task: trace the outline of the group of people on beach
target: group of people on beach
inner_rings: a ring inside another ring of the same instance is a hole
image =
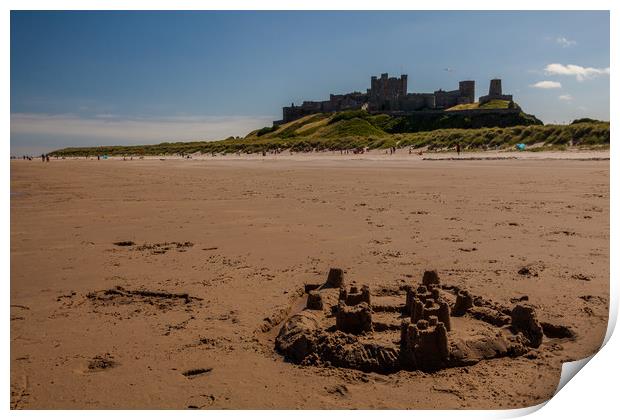
[[[340,154],[349,154],[350,152],[354,154],[362,154],[368,150],[367,148],[359,147],[351,150],[345,149],[340,150]],[[262,155],[266,156],[268,152],[270,154],[278,154],[282,152],[281,148],[274,150],[262,151]],[[32,160],[32,156],[24,155],[20,157],[11,156],[11,159],[15,159]],[[41,158],[42,162],[49,162],[50,158],[49,154],[41,154]],[[461,150],[460,143],[456,142],[455,148],[457,155],[460,156]],[[395,146],[389,147],[389,154],[391,155],[396,153],[397,149]],[[190,154],[186,154],[182,152],[177,155],[189,159],[193,158]],[[128,160],[133,160],[133,155],[128,158],[124,155],[122,158],[123,161]],[[409,154],[412,154],[414,149],[409,146]],[[101,160],[101,156],[97,154],[97,160]],[[211,154],[214,158],[217,154],[213,152]],[[90,155],[86,155],[85,158],[89,160]],[[237,151],[237,155],[241,155],[241,151]],[[417,154],[422,155],[422,151],[418,151]],[[292,155],[294,151],[289,150],[290,154]],[[138,158],[143,160],[143,155]],[[108,157],[104,155],[104,160]],[[386,149],[386,155],[388,152]]]

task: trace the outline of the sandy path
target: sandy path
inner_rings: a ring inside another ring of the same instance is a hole
[[[569,160],[436,161],[372,159],[313,159],[87,161],[11,162],[11,405],[16,408],[378,408],[524,407],[549,398],[558,383],[560,362],[587,356],[599,347],[606,328],[609,287],[609,162]],[[273,332],[261,333],[265,318],[294,302],[295,292],[306,282],[321,282],[332,265],[347,270],[347,278],[377,286],[417,280],[425,268],[436,267],[442,278],[509,305],[511,298],[527,295],[542,319],[570,326],[578,335],[575,341],[545,342],[539,358],[500,359],[436,373],[402,372],[388,376],[346,370],[295,366],[285,362],[272,351]],[[135,290],[164,291],[188,296],[142,296],[129,293]],[[126,290],[121,297],[94,293],[119,286]],[[526,265],[539,273],[536,277],[516,273]],[[114,246],[117,241],[134,241],[137,246]]]

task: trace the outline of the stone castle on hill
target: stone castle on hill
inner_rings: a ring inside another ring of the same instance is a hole
[[[294,105],[283,107],[283,120],[274,121],[275,125],[286,123],[311,114],[363,109],[371,113],[404,114],[422,111],[442,111],[461,104],[470,104],[475,102],[475,81],[460,81],[458,89],[450,91],[437,90],[432,93],[407,93],[408,75],[402,75],[398,77],[389,77],[387,72],[378,77],[372,75],[370,88],[365,93],[355,92],[344,94],[330,94],[329,100],[321,101],[305,101],[299,106]],[[502,95],[501,79],[493,79],[490,83],[489,94],[479,98],[479,103],[482,104],[497,99],[512,101],[512,95]]]

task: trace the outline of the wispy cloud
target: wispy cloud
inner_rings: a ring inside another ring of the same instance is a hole
[[[569,102],[573,100],[573,97],[569,94],[559,95],[558,99],[562,101],[566,101]]]
[[[560,82],[552,81],[544,80],[546,81],[540,81],[531,85],[530,86],[530,87],[542,89],[552,89],[561,88],[562,86]]]
[[[573,40],[570,40],[563,36],[561,36],[556,38],[556,43],[560,45],[565,48],[573,46],[577,44],[577,42]]]
[[[554,63],[546,66],[544,70],[547,74],[554,75],[575,76],[578,81],[581,81],[603,75],[610,75],[610,67],[604,68],[584,67],[572,64],[565,65]]]
[[[13,113],[11,117],[11,135],[42,135],[59,137],[66,136],[84,138],[84,145],[92,145],[94,140],[127,144],[148,143],[168,141],[199,140],[214,140],[221,139],[231,136],[242,136],[255,129],[271,124],[272,117],[262,116],[179,116],[144,118],[135,117],[131,118],[123,118],[110,114],[104,114],[88,118],[77,116],[73,114],[62,114],[58,115],[25,113]]]

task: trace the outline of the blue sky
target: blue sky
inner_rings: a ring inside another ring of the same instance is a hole
[[[460,80],[476,80],[476,97],[487,94],[489,78],[502,77],[504,92],[513,94],[517,103],[546,122],[565,122],[584,116],[609,120],[609,12],[174,12],[11,12],[11,153],[39,153],[70,145],[135,144],[182,140],[209,140],[241,135],[281,117],[281,107],[295,101],[327,99],[330,93],[342,93],[369,88],[370,75],[408,73],[409,92],[431,92],[437,89],[454,90]]]

